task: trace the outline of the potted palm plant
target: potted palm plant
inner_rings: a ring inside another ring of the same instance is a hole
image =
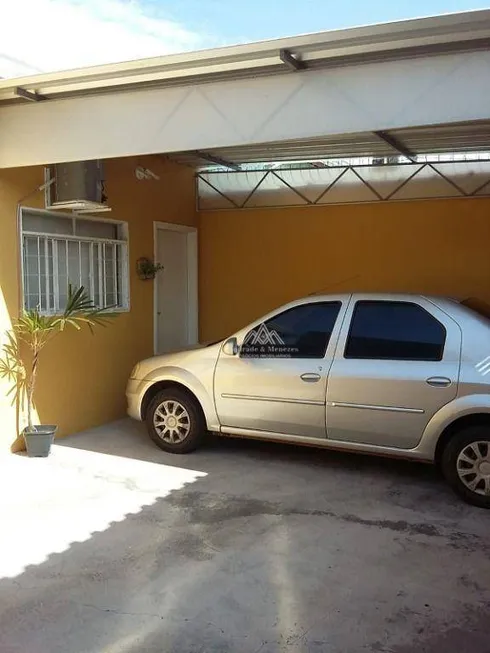
[[[22,409],[26,403],[27,415],[27,425],[22,434],[24,438],[28,455],[46,457],[49,453],[57,429],[57,425],[38,425],[33,423],[34,399],[40,354],[52,339],[70,327],[80,330],[86,325],[92,333],[96,325],[105,326],[114,313],[106,313],[112,308],[99,309],[91,301],[83,286],[76,290],[69,284],[67,304],[63,313],[56,315],[43,315],[39,308],[25,310],[9,331],[0,358],[0,376],[9,380],[12,386],[9,392],[19,404]]]

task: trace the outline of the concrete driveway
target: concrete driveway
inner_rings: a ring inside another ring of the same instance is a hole
[[[292,652],[488,653],[490,649],[490,513],[459,502],[431,467],[353,455],[244,441],[217,439],[193,455],[179,457],[163,453],[150,442],[141,425],[125,420],[60,441],[49,460],[10,456],[1,461],[0,653],[190,653],[213,652],[261,653]]]

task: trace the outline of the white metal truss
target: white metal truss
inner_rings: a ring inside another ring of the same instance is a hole
[[[490,160],[456,161],[400,163],[393,165],[350,165],[315,168],[309,167],[291,169],[278,167],[266,170],[232,171],[216,171],[202,172],[197,175],[198,210],[241,209],[266,207],[297,206],[410,200],[418,199],[490,196]]]

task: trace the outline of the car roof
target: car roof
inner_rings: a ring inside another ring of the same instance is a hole
[[[361,298],[367,300],[377,300],[406,301],[412,299],[426,299],[439,305],[442,303],[459,303],[458,300],[447,297],[417,293],[383,292],[360,292],[339,293],[333,294],[316,293],[302,297],[292,301],[287,304],[292,306],[298,304],[305,303],[305,301],[325,301],[346,300],[352,297],[357,298]]]
[[[353,298],[366,300],[405,301],[425,299],[440,307],[443,310],[449,312],[451,304],[458,306],[458,304],[448,298],[409,293],[393,293],[387,292],[381,293],[367,292],[358,292],[350,293],[324,294],[316,293],[302,297],[281,305],[277,305],[274,309],[251,322],[247,327],[259,324],[275,315],[280,311],[287,310],[306,303],[318,302],[347,301]]]
[[[309,302],[313,301],[317,302],[328,301],[348,301],[351,297],[355,300],[376,301],[414,301],[423,299],[431,303],[458,321],[463,320],[483,321],[487,327],[490,322],[490,316],[480,310],[476,307],[470,305],[466,305],[465,300],[443,296],[410,293],[388,292],[353,292],[355,293],[333,294],[314,294],[293,301],[280,308],[289,308]]]
[[[249,323],[243,330],[253,327],[273,317],[282,311],[287,310],[306,303],[317,302],[348,301],[352,298],[356,300],[403,301],[417,301],[424,300],[433,304],[453,319],[458,323],[470,320],[474,323],[478,322],[483,328],[488,329],[490,325],[490,320],[464,304],[460,300],[445,296],[429,295],[413,293],[387,292],[354,292],[350,293],[323,294],[318,293],[305,296],[281,305],[276,306],[273,310]]]

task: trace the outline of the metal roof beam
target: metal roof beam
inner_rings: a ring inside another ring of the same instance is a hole
[[[377,131],[373,132],[376,136],[389,145],[400,154],[405,157],[411,161],[416,162],[416,154],[412,152],[397,138],[388,132],[384,131]]]
[[[290,68],[294,72],[306,69],[306,64],[295,56],[287,49],[281,49],[279,52],[279,57],[283,63]]]
[[[219,156],[202,151],[195,151],[195,155],[204,160],[212,163],[238,171],[241,170],[241,166],[233,162],[227,160]]]
[[[27,90],[19,86],[15,88],[15,94],[19,97],[23,98],[30,101],[37,102],[49,99],[45,96],[36,92],[32,92]]]
[[[490,9],[417,19],[330,31],[195,52],[169,55],[140,60],[23,77],[15,80],[0,80],[0,101],[19,103],[19,96],[15,94],[15,87],[36,88],[51,100],[55,97],[75,97],[80,94],[111,93],[126,87],[140,88],[151,87],[157,84],[185,84],[189,79],[194,82],[223,79],[232,80],[241,77],[254,78],[258,75],[273,75],[288,65],[295,70],[304,63],[308,69],[322,65],[341,65],[403,59],[409,57],[488,50],[490,38]],[[281,62],[279,52],[290,53],[283,56],[288,61]]]

